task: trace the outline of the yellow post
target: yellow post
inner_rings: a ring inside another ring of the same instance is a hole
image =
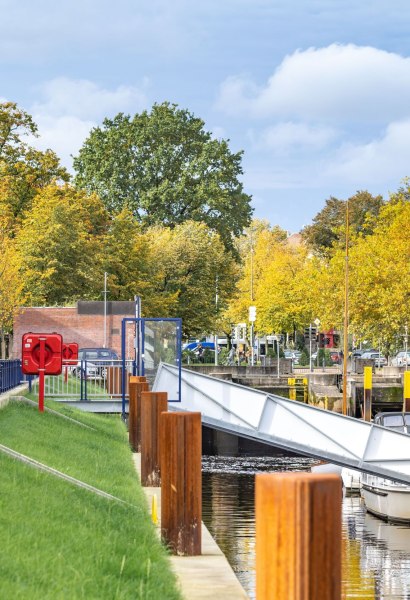
[[[410,371],[405,371],[404,374],[404,379],[403,406],[403,411],[405,412],[409,412],[410,410]]]
[[[364,367],[364,403],[363,420],[370,422],[371,420],[371,410],[372,388],[372,367]]]
[[[158,523],[158,519],[157,500],[157,496],[155,493],[152,497],[152,508],[151,515],[153,524],[157,525]]]

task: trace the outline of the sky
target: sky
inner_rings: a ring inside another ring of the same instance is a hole
[[[410,6],[407,0],[177,0],[35,0],[0,0],[0,101],[15,101],[34,117],[41,136],[33,142],[41,149],[52,148],[68,168],[92,128],[120,112],[132,115],[164,101],[178,104],[204,120],[206,129],[217,138],[229,139],[231,152],[243,151],[243,190],[252,196],[253,215],[295,233],[310,222],[331,196],[345,200],[361,189],[387,197],[398,189],[410,172]]]

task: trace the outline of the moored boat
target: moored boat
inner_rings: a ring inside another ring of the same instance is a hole
[[[388,479],[366,473],[362,473],[361,480],[361,494],[367,511],[387,521],[400,522],[410,522],[410,485],[396,482]],[[374,420],[375,424],[394,429],[403,433],[410,434],[410,413],[406,412],[398,413],[379,413]]]

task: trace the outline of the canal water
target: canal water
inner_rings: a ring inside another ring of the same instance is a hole
[[[318,462],[310,458],[280,455],[273,457],[243,457],[203,456],[203,520],[225,555],[250,598],[255,598],[255,539],[254,486],[255,474],[261,472],[290,471],[307,471]],[[384,599],[397,598],[410,599],[410,527],[388,524],[367,514],[359,496],[346,496],[342,502],[343,523],[342,527],[343,547],[342,598]]]

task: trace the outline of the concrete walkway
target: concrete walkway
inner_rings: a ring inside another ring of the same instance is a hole
[[[28,383],[24,383],[8,391],[1,394],[0,395],[0,409],[6,406],[9,402],[11,397],[16,396],[20,396],[24,394],[24,393],[28,388]]]
[[[185,600],[203,600],[207,599],[220,600],[236,600],[247,599],[248,597],[235,575],[225,556],[216,543],[202,522],[202,555],[191,557],[171,556],[170,560],[180,584],[180,588]],[[152,499],[156,494],[158,506],[158,519],[160,520],[161,487],[143,487],[151,513]],[[141,454],[133,454],[134,463],[137,471],[140,475]],[[159,536],[160,530],[160,523],[157,529]]]

